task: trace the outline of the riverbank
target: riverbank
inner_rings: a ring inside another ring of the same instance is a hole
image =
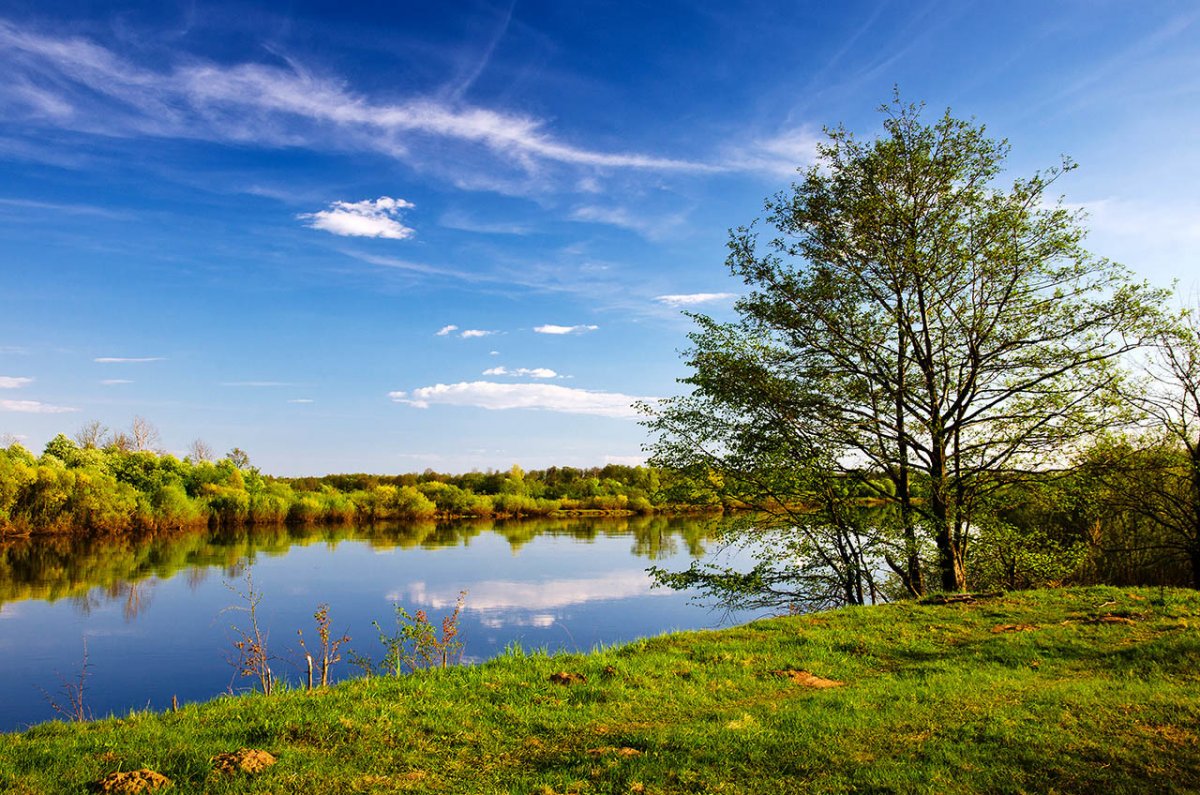
[[[962,605],[899,604],[761,621],[721,631],[670,635],[583,655],[507,654],[486,664],[400,678],[351,681],[326,691],[226,698],[164,714],[142,713],[86,724],[49,723],[0,738],[0,790],[19,793],[81,792],[115,772],[148,769],[172,780],[174,792],[670,792],[1189,792],[1200,788],[1200,593],[1170,590],[1092,588],[1023,593]],[[278,762],[255,773],[221,773],[226,754],[249,748],[270,753]]]

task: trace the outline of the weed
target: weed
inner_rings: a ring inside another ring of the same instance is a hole
[[[328,604],[322,603],[314,614],[320,646],[318,654],[320,669],[320,687],[327,687],[329,683],[329,674],[331,667],[342,659],[339,650],[341,646],[350,641],[350,637],[347,633],[338,638],[332,638],[330,628],[329,608]],[[313,669],[314,659],[305,642],[302,630],[297,630],[300,645],[307,659],[308,667],[308,680],[307,685],[309,690],[313,690]]]
[[[257,679],[264,695],[270,695],[274,689],[275,681],[270,665],[271,658],[268,652],[268,633],[263,632],[259,624],[258,609],[264,595],[255,589],[251,573],[248,569],[246,576],[246,591],[244,592],[229,584],[226,585],[244,602],[244,606],[232,606],[225,609],[243,612],[248,615],[249,627],[244,629],[235,624],[230,627],[238,639],[233,644],[238,656],[231,662],[237,670],[239,675]]]
[[[43,696],[55,712],[66,720],[76,722],[85,722],[92,718],[91,710],[85,704],[85,687],[89,672],[90,666],[85,635],[83,639],[83,646],[81,666],[77,677],[73,682],[55,671],[60,681],[60,693],[65,701],[60,700],[43,689],[39,688]]]
[[[376,671],[381,674],[397,676],[423,669],[439,667],[444,668],[460,660],[464,646],[459,637],[459,623],[467,592],[460,591],[454,610],[442,618],[440,632],[429,619],[425,610],[419,610],[412,615],[400,604],[394,604],[396,623],[394,632],[388,634],[378,622],[372,622],[379,632],[380,643],[385,647],[385,655],[377,667],[370,659],[359,655],[353,655],[353,662],[369,674]]]

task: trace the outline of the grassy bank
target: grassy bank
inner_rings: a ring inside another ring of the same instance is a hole
[[[148,768],[171,779],[175,792],[729,792],[1196,792],[1200,787],[1200,595],[1195,592],[1091,588],[1014,594],[973,604],[926,606],[909,603],[769,620],[717,632],[670,635],[587,655],[553,656],[512,653],[484,665],[393,679],[353,681],[324,692],[228,698],[166,714],[143,713],[87,724],[50,723],[0,738],[0,792],[87,792],[108,773]],[[279,760],[259,773],[222,774],[219,755],[244,748],[266,750]]]

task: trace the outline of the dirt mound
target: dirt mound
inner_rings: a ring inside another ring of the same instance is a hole
[[[993,627],[991,631],[995,634],[1010,632],[1016,632],[1031,631],[1037,629],[1036,625],[1024,624],[1002,624]]]
[[[846,683],[840,681],[823,678],[806,671],[787,669],[789,670],[772,671],[773,675],[788,679],[794,683],[805,687],[818,688],[829,688],[842,686]]]
[[[152,791],[173,785],[171,780],[161,774],[144,768],[139,770],[110,773],[96,783],[96,790],[103,793],[139,793]]]
[[[586,682],[586,677],[581,674],[570,672],[557,672],[552,674],[548,677],[549,681],[556,684],[564,685],[581,684]]]
[[[213,758],[214,769],[220,773],[230,775],[240,772],[251,774],[258,773],[276,763],[276,758],[268,752],[256,749],[242,748],[236,752],[219,754]]]

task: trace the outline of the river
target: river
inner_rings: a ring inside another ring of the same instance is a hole
[[[252,680],[237,676],[234,627],[249,628],[243,596],[250,586],[263,597],[258,609],[276,676],[298,687],[304,677],[296,630],[303,630],[311,648],[317,634],[312,615],[320,603],[328,604],[332,631],[352,637],[346,647],[378,661],[384,651],[373,623],[394,628],[394,605],[428,612],[435,623],[452,610],[459,591],[468,591],[460,625],[465,664],[482,661],[517,643],[526,650],[581,651],[673,630],[710,628],[751,618],[693,604],[691,594],[652,588],[646,567],[686,568],[691,560],[712,555],[717,518],[629,517],[459,523],[177,532],[132,539],[8,539],[0,544],[0,731],[11,731],[60,717],[50,702],[71,708],[64,684],[77,685],[86,660],[83,704],[94,717],[127,714],[131,709],[168,709],[174,697],[182,704],[249,689]],[[345,660],[333,668],[335,680],[358,674]]]

